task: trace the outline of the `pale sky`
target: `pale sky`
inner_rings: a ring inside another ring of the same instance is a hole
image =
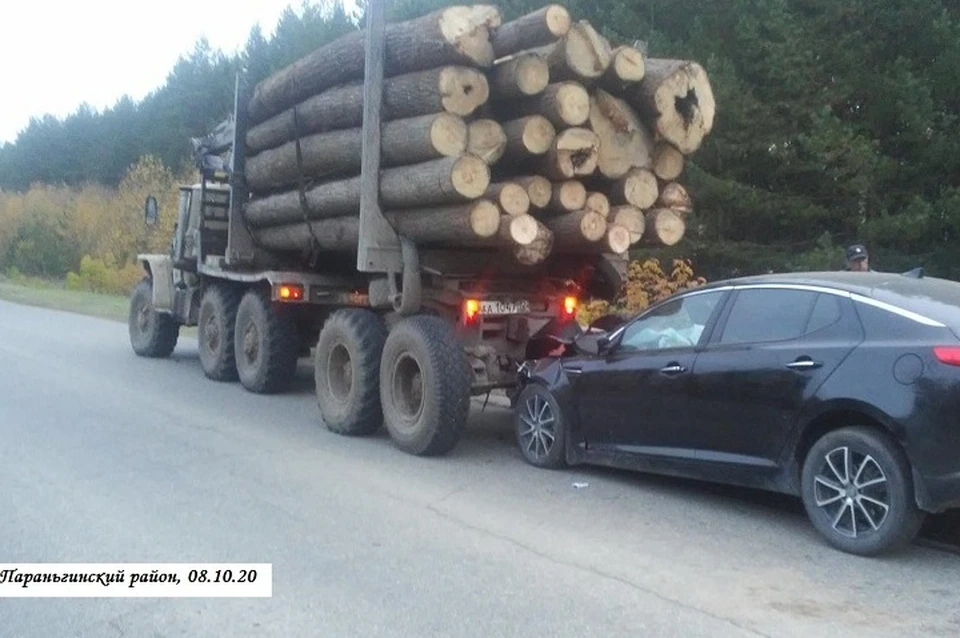
[[[0,143],[14,140],[18,132],[27,126],[30,117],[49,113],[61,117],[68,115],[85,101],[98,110],[111,106],[125,93],[138,100],[163,83],[179,56],[189,54],[200,37],[206,36],[212,47],[231,53],[244,45],[251,29],[258,21],[266,37],[273,33],[277,20],[285,7],[291,5],[300,14],[301,0],[238,0],[234,2],[193,0],[6,0],[0,21]],[[348,12],[354,5],[353,0],[347,0]],[[309,4],[326,4],[317,0],[311,0]]]

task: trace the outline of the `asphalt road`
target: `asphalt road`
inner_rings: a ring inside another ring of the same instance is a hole
[[[202,377],[194,340],[183,339],[171,360],[140,360],[129,349],[125,326],[113,322],[0,302],[0,562],[272,562],[272,599],[0,599],[0,634],[6,637],[299,636],[524,636],[955,636],[960,634],[960,556],[919,546],[887,559],[862,559],[838,553],[821,543],[792,500],[674,480],[602,470],[541,471],[524,464],[512,444],[506,411],[494,407],[473,417],[466,437],[452,455],[428,461],[398,452],[385,435],[360,440],[331,435],[317,419],[310,368],[304,365],[297,391],[283,396],[252,396],[236,384],[216,384]]]

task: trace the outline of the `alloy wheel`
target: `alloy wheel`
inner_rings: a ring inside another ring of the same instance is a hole
[[[817,507],[824,511],[832,522],[832,529],[842,535],[853,539],[878,531],[883,525],[890,511],[891,498],[886,473],[873,456],[853,450],[848,446],[835,448],[823,456],[823,463],[814,478],[814,496]]]
[[[519,435],[521,445],[528,455],[538,460],[545,459],[550,453],[556,440],[556,417],[550,404],[540,393],[531,395],[526,401],[523,410],[519,416],[524,426]]]

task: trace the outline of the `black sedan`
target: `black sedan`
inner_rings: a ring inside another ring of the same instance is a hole
[[[527,462],[547,468],[586,463],[688,477],[799,495],[814,526],[834,547],[856,554],[873,555],[902,546],[914,539],[926,513],[960,507],[960,283],[892,274],[843,272],[761,276],[718,282],[672,296],[598,339],[586,332],[565,355],[526,363],[515,411],[517,442]]]

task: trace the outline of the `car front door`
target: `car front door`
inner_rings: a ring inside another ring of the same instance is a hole
[[[776,464],[786,438],[805,404],[862,338],[862,328],[848,297],[809,288],[755,287],[737,290],[710,341],[699,354],[693,369],[689,416],[700,458],[704,461],[772,469]]]
[[[726,291],[712,290],[683,295],[659,305],[626,326],[605,355],[595,359],[577,361],[575,370],[567,369],[568,373],[576,376],[575,391],[581,425],[589,448],[604,452],[689,458],[690,451],[681,447],[687,422],[687,402],[690,389],[690,375],[696,355],[696,349],[706,336]]]

